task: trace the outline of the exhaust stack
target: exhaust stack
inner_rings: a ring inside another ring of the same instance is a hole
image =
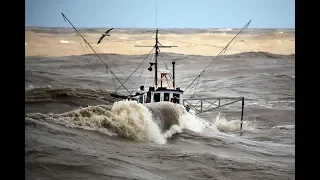
[[[173,68],[173,87],[175,90],[175,62],[172,62]]]

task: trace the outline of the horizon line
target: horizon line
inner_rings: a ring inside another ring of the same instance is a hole
[[[155,28],[151,27],[114,27],[112,28],[121,29],[242,29],[243,27],[207,27],[159,27]],[[25,24],[25,28],[69,28],[73,29],[73,27],[59,26],[26,26]],[[246,28],[249,29],[294,29],[295,31],[295,28],[283,27],[272,27],[268,28],[264,27],[255,27],[251,28]],[[110,28],[111,26],[110,27],[106,26],[96,27],[85,26],[83,27],[76,27],[79,28],[97,28],[95,29],[102,28]]]

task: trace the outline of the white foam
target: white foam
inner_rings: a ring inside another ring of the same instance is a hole
[[[281,125],[273,127],[274,128],[280,129],[289,130],[295,129],[295,125]]]
[[[218,114],[214,122],[214,126],[217,127],[215,128],[222,132],[235,132],[240,131],[240,126],[241,122],[239,118],[239,120],[228,120],[219,113]],[[253,122],[245,121],[243,121],[242,124],[242,130],[253,130],[255,126]]]
[[[148,141],[160,144],[165,144],[168,138],[172,137],[173,134],[181,133],[184,129],[198,133],[202,132],[204,128],[211,128],[217,130],[215,131],[228,132],[239,131],[240,127],[240,120],[234,120],[228,121],[219,114],[213,123],[208,122],[198,117],[194,113],[194,111],[186,112],[185,107],[181,105],[171,103],[170,106],[175,114],[178,115],[178,121],[173,124],[166,132],[161,132],[160,128],[147,107],[134,101],[129,101],[126,100],[120,101],[114,103],[111,110],[109,110],[100,106],[91,106],[61,114],[40,115],[42,116],[46,116],[46,119],[60,123],[68,127],[85,129],[87,130],[96,131],[110,135],[116,135],[139,141]],[[253,127],[249,122],[243,121],[243,129],[248,130]]]
[[[202,120],[198,117],[190,113],[185,113],[179,118],[179,122],[181,127],[189,130],[195,132],[201,132],[205,126],[201,121]]]
[[[60,43],[66,44],[71,43],[76,43],[72,41],[60,40]]]
[[[284,32],[277,32],[282,34]]]
[[[25,89],[29,89],[28,90],[36,88],[51,88],[52,86],[50,84],[45,86],[41,86],[37,87],[32,84],[27,85],[29,86],[25,86]]]
[[[126,128],[129,128],[133,130],[132,133],[135,133],[136,137],[136,140],[143,140],[145,136],[146,136],[148,140],[161,144],[165,144],[166,142],[165,138],[162,136],[160,130],[158,126],[152,119],[152,115],[148,109],[144,106],[140,104],[135,101],[117,101],[119,102],[115,102],[113,106],[111,111],[114,117],[116,117],[115,120]],[[147,134],[142,133],[147,131]],[[131,128],[135,128],[134,130]],[[142,131],[140,132],[137,131]]]
[[[161,133],[159,128],[157,124],[153,122],[152,115],[146,107],[134,101],[118,101],[113,104],[111,111],[99,106],[91,106],[84,108],[80,108],[76,110],[61,114],[56,115],[52,114],[51,120],[64,125],[68,127],[85,129],[86,130],[96,131],[110,135],[116,135],[129,138],[138,141],[149,141],[154,142],[160,144],[165,144],[166,140]]]
[[[281,43],[283,41],[279,40],[278,42]]]
[[[181,133],[182,131],[182,129],[177,125],[172,125],[169,130],[166,131],[163,135],[163,137],[167,139],[171,137],[173,137],[171,136],[177,133]]]
[[[202,131],[205,126],[201,121],[201,119],[194,115],[194,114],[186,112],[185,108],[181,105],[180,104],[180,109],[182,113],[179,118],[179,125],[172,125],[169,130],[168,130],[163,134],[164,138],[168,139],[169,138],[173,135],[177,133],[180,133],[185,129],[198,133]]]
[[[26,86],[26,89],[34,89],[35,88],[33,84],[29,84],[27,88]]]

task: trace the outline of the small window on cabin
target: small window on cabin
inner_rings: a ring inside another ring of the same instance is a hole
[[[147,92],[146,103],[150,103],[151,101],[151,92]]]
[[[160,93],[155,93],[154,96],[154,102],[160,102]]]
[[[180,98],[180,94],[173,93],[173,97],[176,96],[178,98]]]
[[[170,93],[164,93],[164,101],[169,101],[169,97]]]
[[[173,93],[173,99],[172,97],[171,102],[180,104],[180,94]]]

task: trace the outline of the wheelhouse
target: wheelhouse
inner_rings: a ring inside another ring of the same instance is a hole
[[[144,104],[146,103],[161,102],[166,102],[164,101],[171,102],[181,104],[183,104],[183,91],[179,89],[181,88],[172,89],[168,89],[164,87],[160,87],[155,90],[154,87],[149,87],[149,91],[139,95],[129,97],[128,99],[138,101],[136,102]]]

